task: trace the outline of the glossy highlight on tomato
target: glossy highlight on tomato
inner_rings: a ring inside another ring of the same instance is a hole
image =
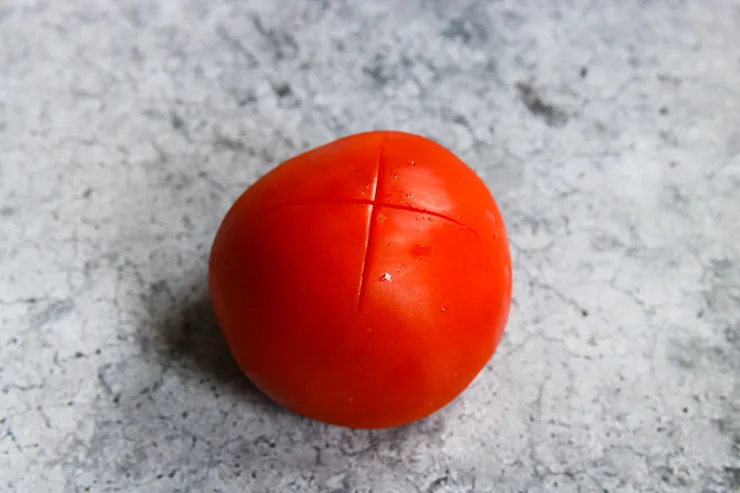
[[[357,428],[383,428],[407,424],[437,411],[458,396],[485,366],[498,345],[507,320],[511,299],[511,264],[505,228],[496,203],[482,180],[449,150],[422,136],[396,131],[375,131],[349,136],[298,155],[271,170],[246,190],[228,211],[216,235],[209,263],[209,287],[214,310],[234,357],[249,379],[271,399],[299,414],[331,424]]]

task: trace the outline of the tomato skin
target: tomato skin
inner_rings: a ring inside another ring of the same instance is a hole
[[[476,174],[448,150],[426,138],[402,132],[378,131],[352,135],[299,155],[273,169],[244,192],[227,213],[213,243],[209,267],[209,290],[218,321],[238,364],[255,385],[269,397],[296,413],[336,425],[358,428],[382,428],[402,425],[423,418],[446,405],[464,390],[490,359],[504,331],[511,300],[511,263],[504,224],[490,192]]]

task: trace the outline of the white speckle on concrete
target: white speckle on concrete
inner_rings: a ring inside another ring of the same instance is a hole
[[[24,0],[0,6],[0,492],[328,492],[335,493],[738,492],[740,482],[740,7],[732,0],[685,0],[601,2],[442,0],[288,1]],[[507,332],[494,359],[458,400],[430,418],[402,429],[367,432],[333,428],[288,414],[256,393],[232,362],[209,309],[205,280],[207,255],[215,230],[231,202],[257,177],[289,156],[344,135],[375,128],[399,129],[428,135],[455,151],[483,177],[498,200],[511,240],[515,297]]]

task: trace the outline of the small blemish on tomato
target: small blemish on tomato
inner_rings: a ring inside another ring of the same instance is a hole
[[[388,282],[392,281],[392,279],[390,273],[386,272],[380,275],[382,276],[379,277],[379,281],[388,281]]]
[[[424,245],[416,244],[418,245],[413,246],[410,251],[411,255],[417,258],[424,257],[428,257],[433,247]]]

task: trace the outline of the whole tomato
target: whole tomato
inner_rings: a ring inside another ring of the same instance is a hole
[[[294,157],[263,176],[240,196],[223,220],[212,246],[209,269],[209,289],[219,324],[240,367],[262,392],[288,409],[317,420],[347,427],[380,428],[401,425],[423,418],[444,406],[463,391],[490,359],[502,335],[508,315],[511,298],[511,264],[505,228],[494,199],[480,178],[450,151],[428,139],[404,132],[378,131],[351,135]]]

